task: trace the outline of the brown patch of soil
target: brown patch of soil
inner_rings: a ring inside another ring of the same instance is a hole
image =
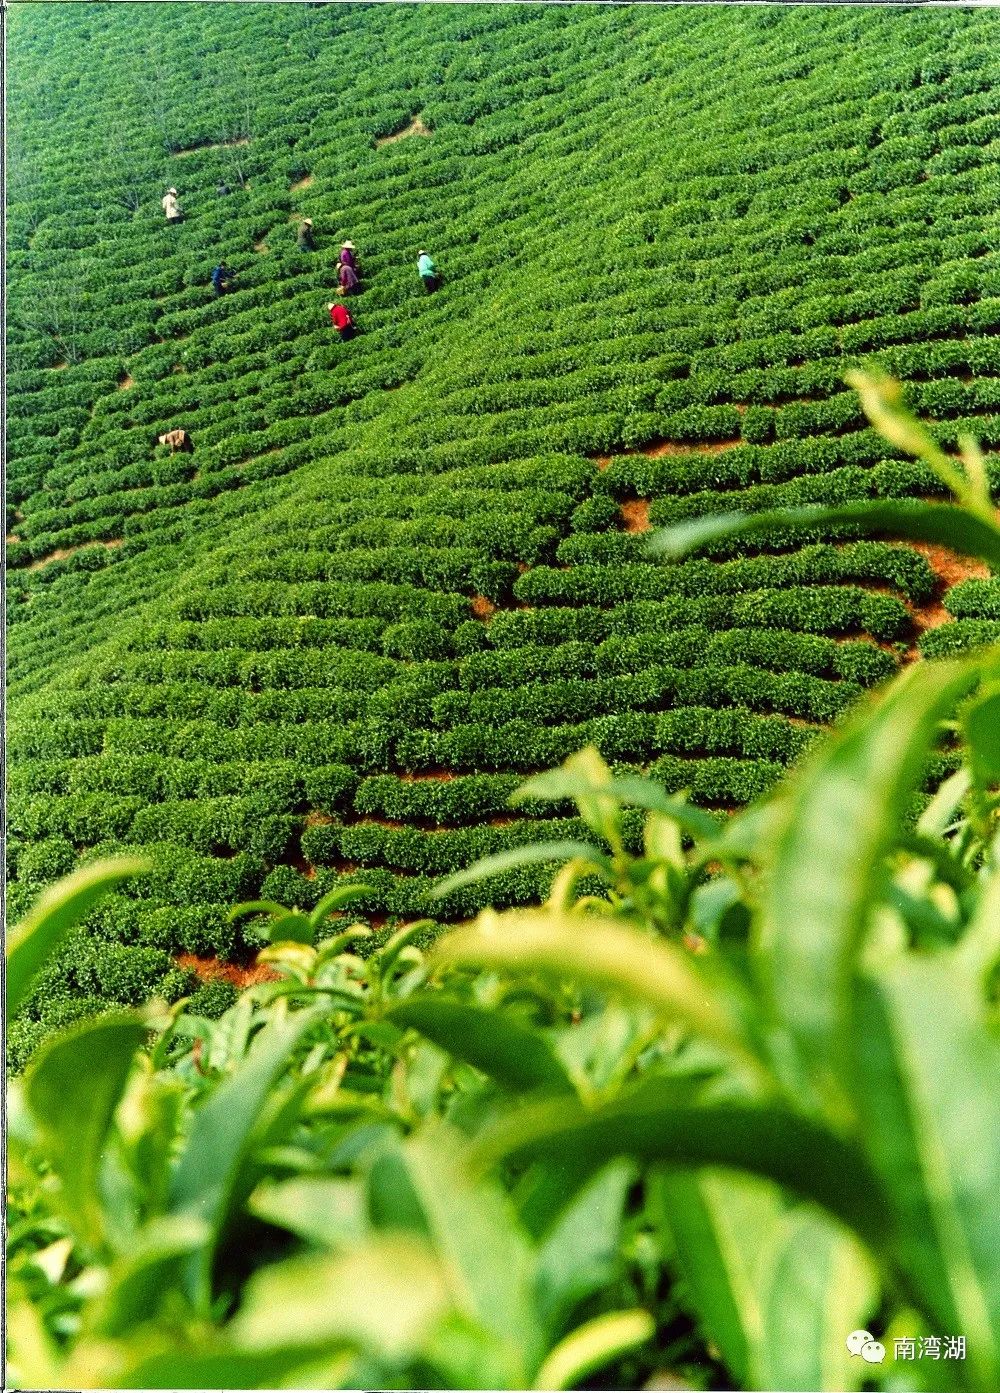
[[[249,136],[213,143],[203,143],[173,151],[174,158],[183,158],[202,151],[210,151],[225,148],[230,148],[247,146],[250,142]]]
[[[307,828],[324,825],[331,825],[334,821],[333,817],[319,810],[312,810],[304,817],[304,827]]]
[[[171,373],[177,374],[186,373],[187,369],[183,364],[174,364],[171,369]]]
[[[20,542],[21,538],[18,534],[12,532],[6,536],[5,540],[7,544],[12,544]]]
[[[118,390],[126,390],[135,385],[134,380],[131,375],[126,372],[118,383]]]
[[[264,982],[280,980],[280,974],[268,965],[255,963],[249,966],[223,962],[216,957],[200,957],[191,953],[183,953],[174,958],[177,966],[195,973],[202,982],[225,980],[238,989],[243,989]]]
[[[289,191],[294,193],[310,187],[314,181],[314,175],[308,174],[303,178],[291,185]]]
[[[470,608],[474,617],[485,621],[492,617],[495,612],[497,607],[491,601],[480,595],[474,595],[471,599],[470,604]]]
[[[298,852],[290,856],[285,863],[298,872],[307,880],[311,880],[315,879],[316,873],[316,867],[305,857],[300,849]]]
[[[938,544],[910,541],[908,545],[926,558],[937,579],[935,596],[922,604],[907,604],[917,636],[952,621],[952,617],[943,604],[945,593],[953,586],[966,579],[989,579],[992,573],[985,563],[960,556]],[[919,651],[915,642],[907,651],[903,658],[903,663],[909,663],[919,658]]]
[[[68,366],[68,362],[64,359],[50,366],[47,370],[54,371],[58,371],[66,369]]]
[[[267,254],[269,251],[268,245],[263,241],[258,241],[253,244],[253,249],[260,254]]]
[[[627,500],[621,504],[621,512],[624,522],[624,530],[629,533],[643,533],[651,530],[651,524],[649,518],[650,504],[648,500],[643,499]]]
[[[98,545],[103,546],[108,549],[115,549],[123,545],[123,539],[114,539],[104,541],[96,540],[68,548],[59,548],[46,556],[31,562],[26,569],[31,570],[37,570],[54,561],[65,559],[85,549]]]
[[[446,782],[451,781],[456,777],[453,772],[445,770],[437,771],[402,772],[397,775],[399,781],[408,783],[426,781],[435,781]]]
[[[609,466],[614,458],[639,454],[652,459],[668,456],[680,456],[694,454],[713,454],[737,447],[743,443],[741,438],[701,442],[680,442],[664,440],[639,447],[628,447],[618,451],[613,455],[603,455],[591,456],[598,470],[602,472]]]
[[[959,556],[939,544],[911,541],[908,545],[923,555],[941,583],[948,588],[966,579],[988,579],[992,574],[986,563]]]
[[[651,446],[626,450],[620,453],[629,454],[640,453],[650,458],[697,453],[717,453],[736,447],[743,442],[739,439],[703,442],[681,442],[663,441]]]
[[[376,139],[375,144],[376,148],[380,148],[385,145],[413,136],[428,137],[432,136],[432,131],[427,127],[418,113],[413,119],[408,126],[397,132]]]

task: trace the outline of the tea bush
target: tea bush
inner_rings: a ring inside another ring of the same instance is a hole
[[[475,842],[541,835],[548,806],[486,831],[509,787],[591,741],[613,764],[649,770],[708,807],[731,810],[755,796],[912,648],[933,657],[994,635],[990,592],[942,585],[933,558],[829,518],[755,537],[707,536],[696,558],[669,570],[650,563],[641,531],[708,515],[943,496],[938,475],[869,428],[843,374],[863,360],[898,373],[948,449],[966,432],[984,442],[986,477],[999,476],[996,15],[988,10],[430,7],[148,6],[138,27],[116,6],[11,5],[9,14],[8,441],[9,812],[15,903],[105,847],[157,849],[158,875],[120,891],[132,909],[83,933],[131,951],[249,953],[241,925],[219,928],[219,906],[246,894],[308,904],[341,878],[364,879],[371,919],[477,909],[478,887],[430,909],[430,868]],[[341,238],[356,242],[363,273],[352,343],[332,337],[326,307]],[[536,895],[545,876],[528,867],[491,887],[505,904]],[[427,245],[443,268],[442,289],[426,297],[416,276],[415,251]],[[170,456],[155,440],[170,426],[189,431],[195,454]],[[167,228],[158,199],[177,185],[186,219]],[[38,1039],[46,1002],[26,1001],[23,1038]],[[217,300],[207,278],[222,255],[236,276]],[[317,250],[296,248],[300,217],[315,220]],[[944,600],[955,622],[922,632],[922,620]],[[419,116],[427,134],[380,144]]]
[[[175,1005],[101,1012],[102,997],[53,997],[42,1021],[16,1021],[10,1047],[20,1058],[79,1007],[96,1016],[46,1042],[9,1096],[8,1376],[15,1387],[291,1386],[637,1387],[670,1380],[694,1388],[842,1390],[870,1377],[845,1329],[877,1343],[873,1384],[905,1379],[906,1347],[936,1349],[946,1387],[988,1393],[1000,1368],[996,1206],[998,918],[996,714],[1000,649],[958,662],[921,665],[870,697],[767,798],[726,822],[628,771],[614,774],[591,748],[515,790],[516,806],[575,806],[578,816],[534,823],[558,841],[450,832],[435,839],[460,869],[432,893],[459,907],[476,888],[498,905],[547,880],[543,907],[486,913],[436,942],[426,919],[371,931],[362,918],[366,890],[341,884],[302,911],[272,901],[238,904],[227,919],[249,919],[271,977],[242,995],[217,978]],[[102,862],[53,887],[9,939],[7,982],[16,1007],[38,979],[49,986],[55,947],[119,885],[149,872],[143,861]],[[960,722],[967,754],[913,827],[907,811],[942,722]],[[101,988],[124,964],[122,948],[76,970]],[[416,846],[418,831],[380,827],[384,845]],[[766,782],[766,765],[744,764],[743,798]]]

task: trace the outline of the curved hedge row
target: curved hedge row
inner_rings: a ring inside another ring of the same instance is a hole
[[[478,886],[436,906],[428,897],[435,866],[545,830],[565,809],[505,807],[517,779],[592,740],[610,758],[721,807],[756,797],[859,692],[892,672],[936,583],[922,555],[832,530],[769,539],[766,551],[717,544],[673,569],[650,563],[620,504],[645,499],[653,526],[713,512],[938,493],[936,481],[866,428],[842,373],[873,359],[900,375],[945,444],[967,429],[993,448],[1000,440],[1000,299],[995,202],[999,103],[989,69],[998,23],[991,13],[628,7],[147,7],[141,31],[115,6],[13,6],[11,29],[8,366],[11,907],[82,857],[131,844],[154,850],[161,872],[142,898],[126,890],[90,922],[30,1006],[14,1050],[86,1004],[190,987],[170,955],[245,952],[220,907],[247,894],[309,904],[345,875],[370,883],[364,914],[458,916],[482,903]],[[989,636],[997,618],[991,582],[969,583],[946,597],[955,619],[920,640],[927,655]],[[340,238],[356,241],[364,274],[351,344],[332,336],[325,308]],[[545,892],[550,870],[534,868],[497,877],[482,894],[503,905]],[[440,293],[424,295],[413,261],[428,245],[445,273]],[[196,452],[172,457],[154,441],[170,425],[190,432]],[[158,198],[177,184],[186,221],[167,229]],[[216,301],[207,276],[222,254],[237,274]],[[431,136],[378,145],[419,112]],[[317,251],[295,247],[296,222],[314,218]],[[151,51],[171,76],[148,102]],[[204,52],[215,54],[213,82],[200,80]],[[252,85],[229,55],[250,59]]]

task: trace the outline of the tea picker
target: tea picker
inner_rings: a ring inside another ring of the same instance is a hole
[[[427,293],[431,293],[437,289],[439,284],[438,270],[434,261],[426,250],[419,250],[417,268]]]
[[[297,244],[299,249],[311,251],[315,249],[315,243],[313,233],[313,223],[311,219],[305,218],[300,225],[297,236]]]
[[[178,450],[185,453],[193,453],[194,448],[190,437],[184,429],[176,428],[157,437],[157,444],[169,446],[171,454]]]
[[[226,265],[224,261],[221,261],[213,270],[211,274],[211,282],[214,294],[217,297],[223,293],[225,283],[232,280],[233,274]]]
[[[338,265],[338,277],[341,293],[347,294],[358,291],[360,285],[360,280],[353,266],[340,261]]]
[[[345,240],[341,247],[340,254],[340,266],[349,266],[352,270],[357,271],[357,264],[355,256],[355,246],[351,240]]]
[[[336,302],[331,302],[328,306],[332,323],[336,329],[342,341],[346,341],[353,337],[356,331],[356,327],[348,310],[343,304]]]
[[[175,224],[182,221],[183,215],[178,202],[178,196],[176,188],[171,187],[164,196],[161,202],[165,215],[166,220],[168,224]]]

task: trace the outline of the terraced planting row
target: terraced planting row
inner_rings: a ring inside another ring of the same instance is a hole
[[[115,5],[20,16],[14,100],[29,161],[12,185],[9,574],[13,908],[83,857],[138,846],[155,855],[155,876],[105,903],[39,988],[14,1041],[15,1054],[71,1015],[192,985],[178,954],[241,959],[252,944],[225,919],[229,904],[255,895],[308,906],[345,877],[370,887],[358,907],[381,930],[398,917],[458,918],[482,903],[516,904],[544,892],[552,868],[521,869],[436,902],[433,881],[480,855],[581,830],[565,809],[507,805],[518,779],[591,742],[621,768],[642,768],[704,805],[732,809],[766,789],[831,720],[906,659],[1000,636],[999,582],[901,544],[824,531],[751,550],[720,544],[675,567],[654,563],[644,548],[649,528],[718,511],[938,493],[937,481],[870,431],[842,375],[853,362],[878,362],[900,376],[944,445],[974,433],[996,479],[1000,439],[997,22],[991,13],[394,7],[178,7],[127,31]],[[351,307],[362,333],[348,345],[332,339],[325,309],[343,236],[358,245],[364,288]],[[107,47],[107,73],[77,72],[69,51],[84,40]],[[445,273],[441,291],[425,297],[414,262],[427,245]],[[156,48],[172,74],[158,107],[141,104]],[[186,222],[165,228],[157,200],[168,182],[179,187]],[[236,272],[233,290],[214,302],[207,274],[222,253]],[[152,442],[170,426],[188,430],[196,452],[172,457]],[[76,317],[46,318],[47,281],[62,288]],[[315,220],[318,251],[296,249],[297,220]],[[225,53],[254,54],[253,84]],[[67,192],[72,166],[87,169],[87,189]],[[928,783],[954,766],[943,751]]]

